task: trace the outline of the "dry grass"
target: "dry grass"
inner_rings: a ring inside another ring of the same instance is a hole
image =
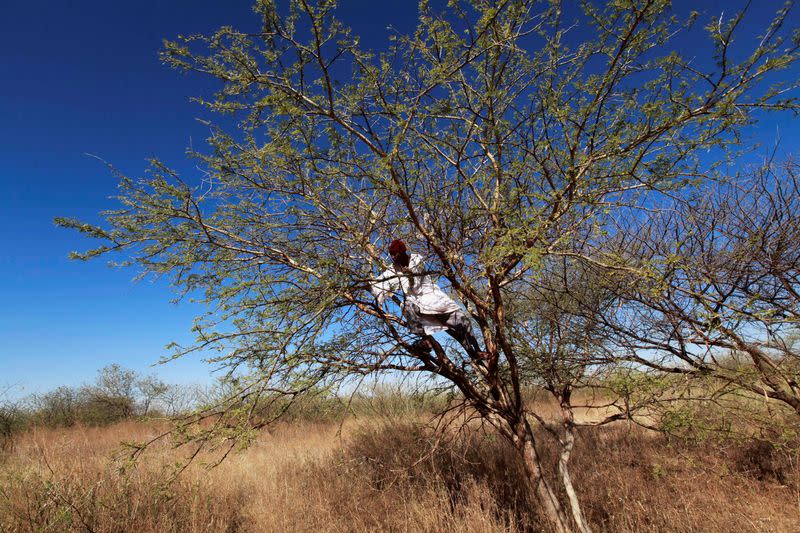
[[[578,486],[583,487],[583,499],[587,516],[592,523],[604,525],[601,529],[611,531],[769,531],[793,532],[800,530],[800,471],[797,464],[797,454],[753,450],[755,455],[748,450],[749,444],[730,444],[728,448],[721,448],[712,443],[692,444],[670,441],[662,436],[649,433],[640,429],[620,425],[605,431],[584,432],[576,448],[573,468]],[[752,468],[753,463],[765,459],[767,453],[775,454],[773,466],[780,464],[781,480],[774,475],[777,470]]]
[[[535,531],[540,523],[513,454],[495,437],[474,431],[439,439],[413,420],[373,420],[348,423],[337,436],[338,424],[299,423],[283,426],[261,437],[254,446],[211,470],[195,465],[170,487],[161,484],[177,455],[166,447],[154,450],[139,466],[121,473],[109,458],[122,440],[142,439],[158,430],[152,425],[128,422],[105,428],[38,429],[21,436],[12,455],[0,467],[0,531],[134,531],[138,532],[199,531]],[[672,442],[626,425],[581,432],[575,453],[573,471],[589,519],[597,531],[800,531],[800,478],[796,456],[784,455],[753,443],[726,448]]]

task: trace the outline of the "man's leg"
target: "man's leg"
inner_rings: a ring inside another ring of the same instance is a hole
[[[448,316],[444,323],[448,327],[447,332],[464,347],[465,350],[473,357],[481,358],[486,354],[481,349],[472,331],[472,325],[468,317],[461,311],[455,311]]]
[[[422,320],[435,323],[445,327],[448,334],[456,340],[467,352],[474,359],[485,359],[487,355],[480,347],[472,331],[472,325],[468,317],[461,311],[445,314],[430,315],[421,313],[417,305],[405,302],[403,309],[403,316],[410,331],[422,338],[413,345],[425,351],[431,351],[429,336],[425,331]]]
[[[421,320],[419,310],[417,306],[406,301],[404,303],[402,313],[407,326],[412,333],[421,337],[420,339],[413,344],[413,346],[426,352],[430,352],[431,346]]]

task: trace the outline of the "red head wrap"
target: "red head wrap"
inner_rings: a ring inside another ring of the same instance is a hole
[[[410,262],[410,257],[407,253],[407,248],[405,244],[402,240],[396,239],[391,242],[389,248],[389,252],[395,265],[399,265],[403,267],[408,267]]]
[[[389,249],[390,254],[402,253],[406,253],[407,249],[405,244],[402,240],[396,239],[391,242]]]

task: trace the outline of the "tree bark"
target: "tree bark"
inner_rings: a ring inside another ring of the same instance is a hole
[[[556,495],[546,480],[542,472],[541,461],[534,445],[534,438],[532,430],[527,422],[524,422],[516,443],[517,448],[523,456],[526,473],[533,489],[537,500],[540,504],[542,513],[549,521],[555,532],[560,533],[569,533],[573,531],[569,522]]]
[[[569,461],[574,444],[574,429],[571,412],[568,413],[569,418],[565,423],[565,433],[563,441],[561,444],[561,451],[559,455],[558,468],[562,484],[565,489],[570,506],[573,519],[578,529],[582,533],[592,533],[590,528],[583,515],[581,507],[569,473]]]

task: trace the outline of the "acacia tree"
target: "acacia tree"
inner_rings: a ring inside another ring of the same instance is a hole
[[[604,285],[617,301],[615,312],[598,314],[602,337],[613,345],[620,358],[663,373],[702,377],[715,385],[717,396],[746,392],[786,408],[800,422],[800,352],[797,341],[800,318],[800,180],[797,163],[790,160],[779,165],[771,161],[756,170],[730,179],[695,198],[677,202],[670,209],[628,226],[607,243],[606,252],[615,257],[625,256],[643,275],[606,275]]]
[[[259,31],[247,34],[226,26],[210,36],[194,35],[166,43],[162,58],[174,68],[202,73],[222,83],[212,99],[199,99],[208,109],[240,119],[234,132],[212,126],[208,153],[194,153],[206,171],[197,179],[182,177],[157,160],[143,180],[120,176],[120,209],[108,213],[105,227],[61,219],[59,223],[105,241],[102,246],[74,257],[87,258],[122,249],[146,272],[171,275],[174,285],[187,294],[202,294],[214,311],[196,321],[197,344],[177,348],[177,355],[213,347],[221,352],[216,362],[232,371],[230,399],[208,408],[215,422],[198,430],[194,437],[244,439],[281,412],[290,398],[372,373],[426,373],[455,387],[466,404],[507,438],[519,453],[545,516],[556,530],[588,529],[575,498],[570,499],[572,519],[564,512],[553,481],[545,478],[536,445],[539,425],[523,401],[524,374],[513,333],[519,324],[506,303],[516,284],[537,276],[548,257],[579,257],[593,264],[604,259],[587,255],[585,244],[601,234],[611,218],[652,205],[655,196],[677,190],[708,170],[696,154],[713,148],[722,154],[758,111],[791,108],[784,86],[771,85],[770,72],[791,66],[797,59],[798,35],[784,41],[789,5],[779,11],[758,42],[732,53],[732,38],[745,13],[715,20],[706,28],[716,51],[707,62],[685,59],[673,46],[675,36],[692,31],[691,21],[678,23],[665,0],[623,1],[600,7],[585,1],[567,17],[558,2],[453,0],[441,14],[421,1],[417,28],[412,35],[393,35],[387,52],[363,51],[356,36],[335,17],[334,1],[293,0],[281,9],[264,0],[253,8],[262,21]],[[468,310],[489,355],[484,363],[443,340],[432,339],[432,352],[416,349],[395,302],[384,308],[369,294],[369,283],[386,264],[381,249],[393,237],[402,237]]]
[[[505,294],[509,313],[515,320],[509,324],[511,342],[518,359],[522,381],[536,390],[541,389],[555,400],[560,424],[549,424],[535,409],[530,413],[553,438],[558,445],[557,472],[576,524],[582,529],[587,529],[570,472],[569,464],[575,441],[577,428],[603,425],[636,415],[642,406],[630,405],[620,406],[616,398],[598,398],[599,383],[606,381],[606,374],[617,367],[617,358],[597,317],[611,314],[618,301],[618,294],[608,288],[608,280],[596,278],[597,268],[587,267],[574,257],[545,257],[535,276],[527,276]],[[581,416],[576,416],[578,408]]]

